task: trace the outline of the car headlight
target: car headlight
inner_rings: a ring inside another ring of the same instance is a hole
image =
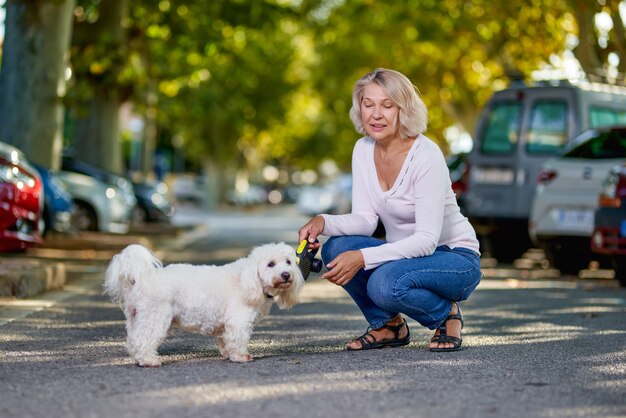
[[[25,185],[31,188],[35,186],[37,180],[33,176],[22,170],[15,165],[5,160],[0,159],[0,181],[15,184],[19,189],[23,189]]]
[[[153,204],[158,207],[162,207],[167,205],[167,202],[165,198],[162,194],[156,192],[151,195],[151,199],[150,199]]]
[[[157,192],[163,195],[165,195],[168,191],[168,187],[165,183],[161,182],[162,183],[158,183],[158,184],[156,187]]]

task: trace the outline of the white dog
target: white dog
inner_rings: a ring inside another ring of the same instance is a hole
[[[304,279],[296,263],[295,250],[284,243],[263,245],[255,248],[249,256],[222,266],[208,265],[173,264],[163,267],[162,263],[146,248],[140,245],[131,245],[112,258],[105,275],[104,290],[115,303],[120,303],[126,318],[127,341],[126,345],[128,352],[140,366],[157,367],[161,365],[157,350],[172,326],[177,326],[189,331],[215,336],[222,356],[236,362],[245,362],[253,360],[247,349],[254,323],[269,313],[272,303],[276,302],[280,309],[288,309],[296,304],[304,284]]]

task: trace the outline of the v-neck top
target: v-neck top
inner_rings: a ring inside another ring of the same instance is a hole
[[[356,142],[352,156],[352,210],[351,214],[337,215],[322,214],[325,220],[324,235],[371,235],[376,228],[379,218],[386,229],[386,243],[380,246],[362,249],[366,270],[376,267],[388,261],[432,255],[438,246],[463,247],[479,253],[479,244],[474,230],[466,217],[461,214],[453,191],[445,158],[438,145],[424,135],[419,135],[414,142],[392,187],[384,192],[378,179],[374,158],[375,140],[366,136]]]

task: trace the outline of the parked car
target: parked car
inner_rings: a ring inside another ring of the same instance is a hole
[[[626,126],[591,130],[576,137],[559,157],[549,159],[543,165],[538,177],[538,183],[532,203],[529,227],[529,233],[534,242],[544,250],[548,259],[554,267],[564,273],[573,274],[586,267],[593,257],[589,243],[594,226],[594,213],[598,205],[598,196],[601,190],[603,181],[612,167],[626,160]]]
[[[125,233],[129,230],[132,212],[135,205],[134,195],[130,195],[134,200],[130,201],[126,191],[122,189],[118,185],[87,175],[69,171],[60,171],[59,176],[74,199],[75,208],[72,222],[77,230],[90,231],[98,231],[114,233]]]
[[[133,212],[132,221],[135,224],[141,224],[145,222],[169,222],[174,212],[174,208],[171,201],[168,188],[166,184],[162,182],[133,182],[134,193],[137,200],[137,204]]]
[[[615,273],[615,278],[620,282],[621,286],[626,287],[626,162],[613,168],[605,179],[598,202],[598,207],[594,216],[594,229],[591,241],[591,248],[595,253],[606,255],[610,260]]]
[[[204,176],[200,174],[187,173],[185,174],[178,175],[175,179],[172,186],[173,194],[176,201],[183,202],[187,202],[202,203],[206,198],[206,188]]]
[[[59,232],[70,232],[72,229],[72,219],[74,208],[74,203],[71,194],[68,192],[57,171],[46,168],[38,164],[33,164],[42,179],[44,191],[43,226],[43,233],[44,235],[51,230]]]
[[[75,172],[91,176],[100,180],[114,184],[119,188],[127,204],[133,206],[131,218],[131,223],[138,224],[146,222],[164,222],[169,221],[173,212],[173,206],[168,193],[168,189],[166,184],[161,182],[134,182],[130,179],[126,177],[66,155],[63,158],[62,166],[64,170]]]
[[[114,185],[122,192],[122,196],[128,205],[134,206],[136,202],[135,192],[131,180],[126,177],[108,170],[67,155],[64,155],[62,161],[62,170],[84,174]]]
[[[28,161],[22,151],[8,144],[0,142],[0,251],[17,251],[38,245],[43,242],[41,230],[44,196],[43,183],[37,171]]]
[[[231,204],[238,206],[250,206],[263,204],[267,202],[268,198],[268,193],[262,186],[255,184],[250,184],[240,189],[236,188],[229,190],[226,195],[226,200]]]
[[[352,198],[351,194],[352,188],[352,178],[351,174],[342,174],[332,181],[321,185],[303,186],[297,198],[297,206],[301,213],[311,216],[322,213],[335,214],[342,214],[351,212]]]
[[[77,204],[77,219],[80,229],[105,231],[117,233],[127,233],[133,214],[136,209],[137,200],[131,180],[121,175],[78,159],[68,155],[64,155],[62,161],[62,171],[71,172],[88,176],[99,181],[99,187],[106,191],[105,195],[108,200],[102,200],[102,195],[98,196],[100,201],[110,205],[115,204],[117,212],[108,214],[98,211],[104,207],[97,208],[89,202],[84,194]],[[73,187],[74,193],[81,193],[84,181],[74,182]],[[74,175],[73,180],[77,179]]]
[[[481,113],[473,139],[474,144],[468,160],[471,166],[466,202],[467,215],[480,238],[482,248],[500,261],[513,261],[532,245],[528,232],[531,205],[537,177],[543,163],[549,158],[554,156],[575,137],[586,130],[626,123],[626,87],[595,83],[573,83],[549,80],[532,84],[516,83],[503,90],[495,92]]]

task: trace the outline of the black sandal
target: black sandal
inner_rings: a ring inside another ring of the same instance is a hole
[[[455,303],[457,307],[457,314],[452,314],[447,316],[445,321],[441,326],[437,328],[439,330],[439,334],[434,335],[431,340],[431,343],[451,343],[454,345],[452,347],[430,348],[429,350],[432,352],[448,352],[457,351],[461,350],[462,338],[447,335],[446,328],[446,322],[449,320],[459,320],[461,323],[461,330],[464,324],[461,310],[458,304]]]
[[[394,337],[395,338],[381,341],[377,341],[373,334],[370,333],[371,327],[361,336],[350,341],[357,341],[361,343],[361,348],[352,348],[348,345],[345,350],[352,351],[357,351],[390,347],[397,347],[406,345],[410,343],[410,331],[407,323],[405,319],[403,319],[402,323],[396,326],[390,325],[385,325],[378,329],[388,329],[394,333]],[[399,338],[400,330],[404,327],[406,327],[407,333],[405,337]],[[368,336],[371,338],[366,338]]]

